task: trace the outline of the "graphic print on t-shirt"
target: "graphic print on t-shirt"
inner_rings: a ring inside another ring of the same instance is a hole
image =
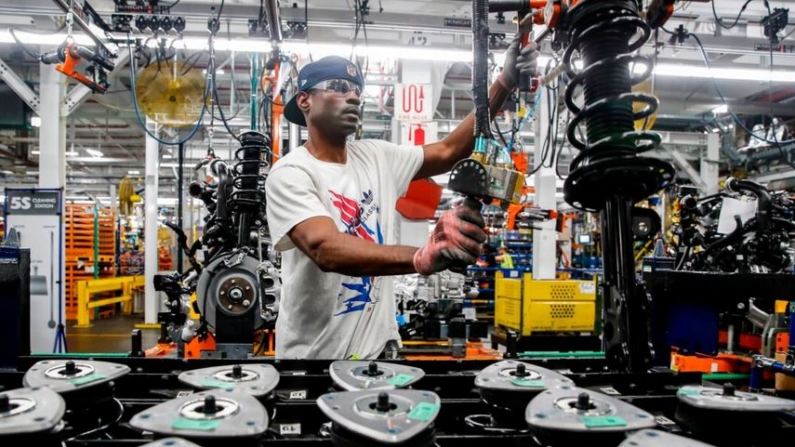
[[[358,202],[354,199],[348,198],[343,195],[330,190],[332,204],[340,211],[340,220],[346,228],[346,233],[356,236],[368,241],[383,244],[383,237],[378,220],[378,207],[373,202],[373,195],[371,189],[362,193],[362,199]],[[375,217],[376,230],[372,230],[367,223],[371,216]]]
[[[346,233],[374,243],[383,244],[384,239],[379,222],[379,210],[376,204],[371,190],[362,192],[362,198],[358,200],[347,197],[339,193],[329,190],[332,204],[340,211],[340,221],[344,225]],[[348,290],[341,290],[340,299],[350,291],[357,293],[344,300],[345,309],[335,314],[336,316],[365,310],[367,303],[373,302],[371,296],[373,281],[372,277],[350,278],[361,282],[342,283],[343,288]],[[374,225],[369,222],[374,221]]]

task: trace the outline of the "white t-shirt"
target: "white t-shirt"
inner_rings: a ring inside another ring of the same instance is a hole
[[[290,359],[346,359],[355,356],[362,359],[376,358],[389,340],[399,340],[397,324],[393,277],[355,277],[323,271],[291,241],[287,234],[294,226],[312,217],[327,216],[335,222],[340,231],[378,244],[399,245],[398,215],[395,206],[397,199],[405,194],[409,184],[422,165],[423,153],[421,146],[401,146],[377,140],[347,142],[346,164],[331,163],[318,160],[302,146],[287,155],[274,164],[266,180],[267,219],[276,250],[282,251],[282,276],[283,282],[279,315],[276,324],[276,357]]]

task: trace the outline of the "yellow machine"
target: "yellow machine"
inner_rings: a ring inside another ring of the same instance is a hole
[[[596,297],[597,285],[595,280],[533,280],[531,273],[525,273],[522,277],[506,278],[503,272],[497,271],[495,282],[495,326],[514,330],[525,336],[540,332],[591,332],[596,330]]]

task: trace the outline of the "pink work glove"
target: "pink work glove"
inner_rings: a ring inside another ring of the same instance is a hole
[[[478,211],[464,205],[459,205],[454,208],[443,213],[425,246],[419,249],[414,255],[413,264],[418,273],[425,276],[456,266],[462,266],[474,264],[480,253],[480,246],[486,239],[486,235],[483,229],[485,225],[483,218]]]

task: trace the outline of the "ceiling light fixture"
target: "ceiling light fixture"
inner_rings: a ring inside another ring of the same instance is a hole
[[[104,153],[99,150],[91,148],[87,148],[89,149],[86,149],[86,152],[93,157],[98,158],[104,157]]]
[[[714,115],[716,115],[724,114],[728,113],[728,106],[725,104],[717,106],[711,110]]]
[[[702,78],[714,77],[716,79],[784,82],[789,83],[795,82],[795,73],[790,71],[743,68],[715,68],[709,69],[700,65],[691,65],[663,63],[655,67],[654,73],[659,76]],[[410,59],[427,61],[472,62],[472,53],[467,49],[458,49],[402,46],[359,45],[354,47],[354,53],[359,56],[374,58]],[[266,53],[271,51],[271,45],[267,40],[246,38],[215,38],[215,49],[219,51],[254,52]],[[67,38],[65,34],[46,35],[15,31],[16,36],[24,43],[57,46]],[[329,55],[350,56],[352,46],[345,44],[329,44],[313,43],[311,50],[312,56],[321,57]],[[202,50],[207,48],[208,38],[186,37],[173,43],[175,47],[193,50]],[[305,41],[284,41],[281,46],[284,51],[309,55],[309,49]],[[0,31],[0,43],[16,43],[6,28]],[[94,44],[86,35],[77,34],[73,36],[77,43],[88,45]],[[494,62],[499,65],[504,64],[505,52],[494,53]],[[549,58],[541,55],[538,60],[539,66],[545,66]],[[153,39],[149,44],[156,45]]]
[[[762,69],[724,68],[718,68],[712,67],[711,70],[704,66],[669,64],[663,63],[656,66],[654,71],[656,75],[663,76],[698,78],[708,78],[712,77],[716,79],[729,80],[763,81],[784,82],[790,83],[795,82],[795,72],[791,71],[783,71],[779,70],[773,71]]]

